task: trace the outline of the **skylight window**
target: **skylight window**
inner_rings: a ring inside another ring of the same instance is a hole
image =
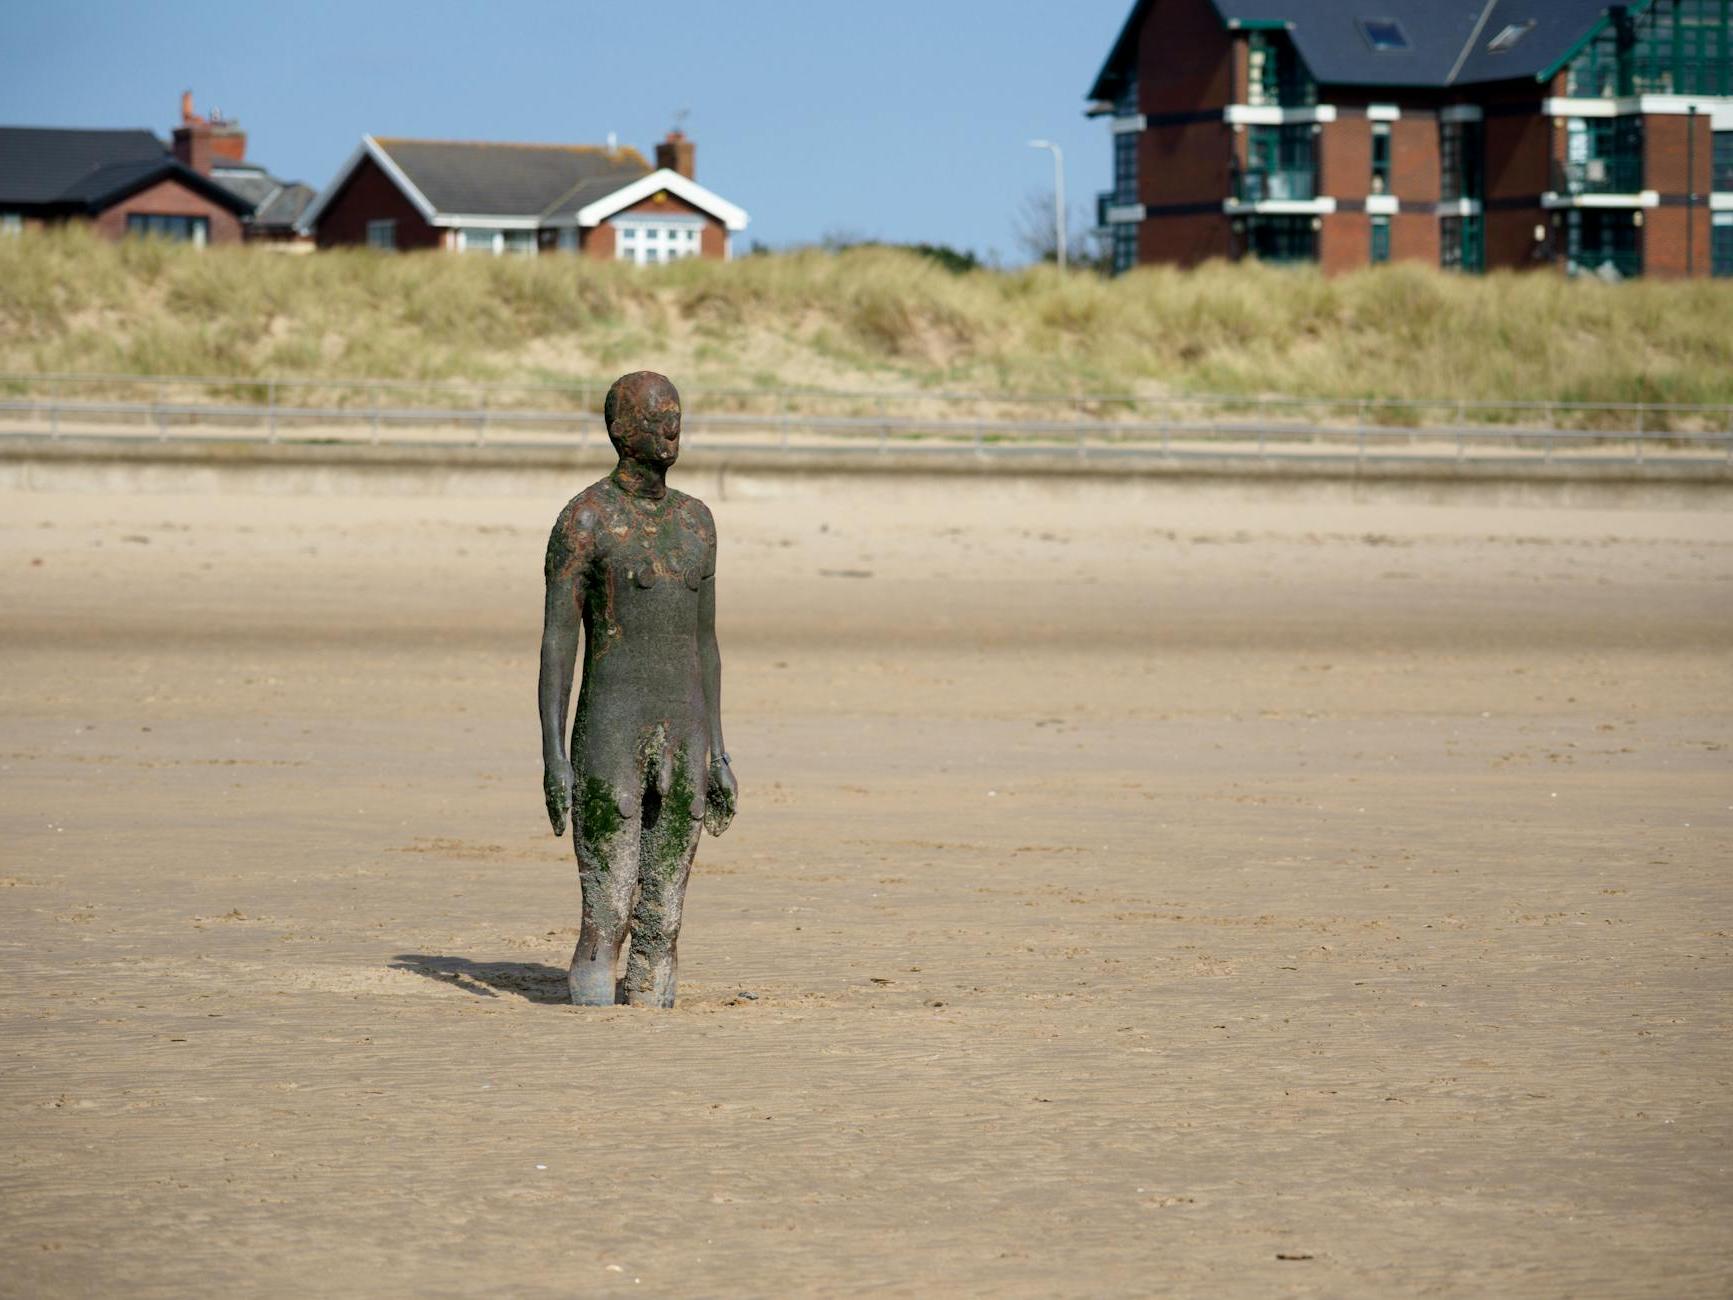
[[[1399,22],[1391,18],[1360,18],[1358,24],[1362,34],[1372,49],[1381,52],[1404,52],[1410,49],[1409,41]]]
[[[1534,19],[1525,22],[1508,24],[1489,41],[1487,48],[1490,53],[1504,53],[1514,48],[1536,25]]]

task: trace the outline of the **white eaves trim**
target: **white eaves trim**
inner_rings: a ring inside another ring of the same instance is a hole
[[[300,233],[310,235],[314,224],[323,211],[342,189],[363,160],[371,158],[430,224],[453,224],[440,221],[433,206],[384,149],[371,135],[363,135],[361,142],[341,167],[335,177],[315,198],[295,225]]]
[[[445,228],[538,229],[544,224],[537,216],[473,214],[441,214],[430,219],[429,225]]]
[[[1394,215],[1400,211],[1400,201],[1398,196],[1390,194],[1369,195],[1365,201],[1366,212],[1370,215]]]
[[[1337,211],[1337,200],[1333,197],[1322,197],[1309,200],[1274,200],[1242,201],[1229,198],[1223,202],[1223,213],[1232,216],[1255,215],[1327,215]]]
[[[729,231],[743,231],[750,220],[746,212],[672,169],[664,168],[647,174],[578,210],[575,215],[578,226],[593,227],[622,210],[664,190],[720,219]]]
[[[1583,208],[1621,209],[1654,208],[1659,207],[1659,193],[1653,189],[1638,192],[1622,194],[1563,194],[1548,192],[1541,195],[1541,207],[1547,210]]]
[[[1229,104],[1223,110],[1224,120],[1231,125],[1273,125],[1332,122],[1337,119],[1337,106],[1326,104],[1304,107],[1288,107],[1265,105]]]

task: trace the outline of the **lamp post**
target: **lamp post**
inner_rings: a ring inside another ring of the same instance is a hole
[[[1055,174],[1055,217],[1057,265],[1061,272],[1065,271],[1067,254],[1066,243],[1065,202],[1063,156],[1060,146],[1048,140],[1029,140],[1029,147],[1050,150],[1054,156]]]

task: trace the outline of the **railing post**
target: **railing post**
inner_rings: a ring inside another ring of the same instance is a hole
[[[887,451],[889,432],[889,426],[885,399],[881,396],[877,400],[877,406],[880,423],[878,450],[881,455]],[[1733,455],[1733,448],[1730,448],[1730,455]]]
[[[779,429],[779,445],[785,451],[789,445],[789,420],[787,408],[787,390],[778,390],[777,418]]]
[[[484,445],[487,436],[488,414],[487,394],[485,390],[481,393],[477,420],[476,443],[478,447]]]
[[[1646,424],[1646,404],[1639,402],[1637,410],[1636,464],[1640,465],[1644,464],[1645,456]]]
[[[1366,435],[1366,429],[1365,424],[1367,403],[1365,399],[1361,399],[1357,404],[1356,427],[1357,451],[1357,464],[1363,466],[1365,457]]]
[[[60,435],[59,423],[60,411],[59,407],[61,386],[57,380],[51,387],[50,394],[50,434],[52,439],[58,439]]]
[[[267,400],[268,416],[268,442],[275,444],[277,440],[277,429],[276,406],[275,398],[277,385],[273,379],[268,385],[268,396]]]
[[[159,441],[166,441],[167,437],[165,416],[162,405],[160,386],[153,393],[152,409]]]
[[[370,414],[371,440],[374,445],[380,444],[381,436],[381,420],[379,398],[377,389],[370,389]]]

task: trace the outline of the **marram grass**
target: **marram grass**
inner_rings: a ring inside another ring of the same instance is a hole
[[[155,242],[108,243],[77,229],[0,239],[0,369],[263,377],[597,381],[631,368],[661,368],[685,383],[713,387],[800,387],[1059,394],[1284,394],[1332,398],[1733,403],[1733,281],[1601,283],[1542,272],[1465,277],[1402,264],[1328,279],[1312,271],[1217,263],[1188,273],[1151,267],[1114,280],[1044,268],[952,274],[930,260],[892,248],[816,251],[641,269],[564,257],[508,258],[344,251],[295,256],[260,248],[194,250]]]

